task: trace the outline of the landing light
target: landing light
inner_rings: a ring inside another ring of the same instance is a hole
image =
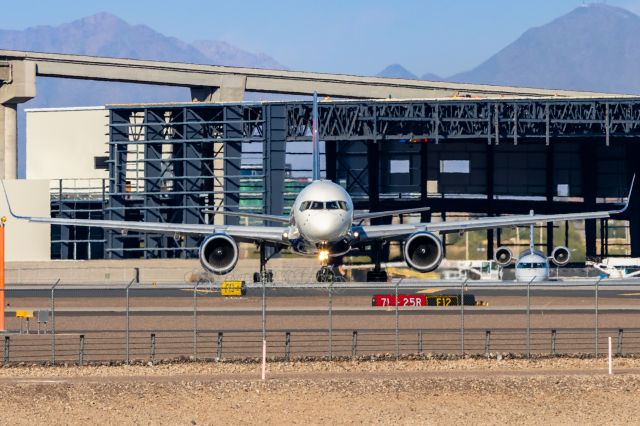
[[[360,235],[358,231],[354,231],[353,234],[353,238],[357,240],[358,238],[359,240]]]
[[[329,258],[329,252],[326,250],[321,250],[319,253],[319,258],[320,262],[324,262],[328,260]]]

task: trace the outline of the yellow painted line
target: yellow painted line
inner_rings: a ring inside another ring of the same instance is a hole
[[[444,290],[443,288],[433,288],[431,289],[426,289],[418,291],[417,293],[422,294],[430,294],[438,292]]]
[[[196,292],[199,293],[218,293],[221,291],[217,290],[200,289],[196,289]],[[188,292],[193,293],[194,290],[192,289],[183,289],[185,288],[181,289],[180,290]]]
[[[637,292],[633,293],[624,293],[620,295],[624,296],[640,296],[640,292]]]

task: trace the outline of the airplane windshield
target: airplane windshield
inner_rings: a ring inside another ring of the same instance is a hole
[[[544,263],[518,263],[516,266],[517,269],[529,269],[542,268],[546,268],[546,264]]]
[[[345,201],[330,201],[326,202],[316,201],[306,201],[300,204],[299,211],[303,212],[310,209],[313,210],[320,210],[324,209],[331,210],[347,210],[347,205]]]
[[[299,209],[302,213],[303,212],[309,209],[311,202],[310,201],[306,201],[302,203],[301,204]]]

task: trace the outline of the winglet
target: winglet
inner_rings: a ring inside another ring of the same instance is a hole
[[[636,175],[634,174],[630,185],[629,194],[628,192],[627,200],[623,208],[620,210],[615,211],[615,213],[619,213],[617,214],[623,213],[627,210],[630,204],[631,199],[633,192]]]
[[[27,217],[25,217],[17,215],[15,213],[12,209],[6,189],[4,182],[4,179],[0,179],[0,183],[2,187],[7,205],[9,212],[11,216],[17,219],[30,219]]]

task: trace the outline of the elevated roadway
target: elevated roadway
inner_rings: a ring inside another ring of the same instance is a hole
[[[5,50],[0,50],[0,177],[17,178],[17,105],[36,97],[36,76],[189,87],[193,101],[220,102],[237,102],[242,100],[246,91],[307,95],[316,91],[322,95],[352,98],[432,98],[457,96],[470,97],[611,97],[607,94],[587,92],[427,81],[308,72],[248,68],[75,55]]]

